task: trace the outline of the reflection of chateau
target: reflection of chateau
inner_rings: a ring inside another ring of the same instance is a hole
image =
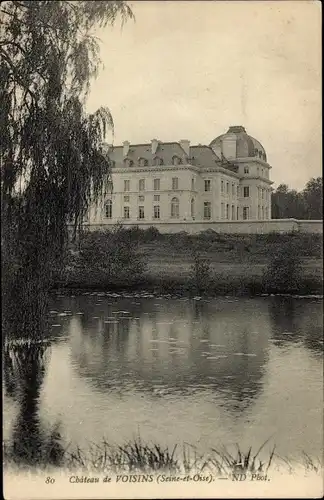
[[[243,126],[232,126],[226,133],[213,140],[209,146],[201,145],[192,146],[188,140],[182,140],[178,142],[161,142],[155,139],[149,144],[132,145],[126,141],[120,146],[108,148],[108,154],[112,164],[112,191],[101,210],[91,212],[90,224],[113,224],[119,221],[126,223],[148,223],[158,227],[160,223],[208,222],[219,221],[266,220],[271,219],[271,183],[269,174],[271,167],[267,161],[266,153],[260,142],[248,135]]]
[[[251,310],[246,310],[246,303],[237,303],[233,313],[233,303],[224,304],[221,311],[206,303],[196,303],[194,308],[188,303],[178,302],[174,305],[169,301],[157,308],[149,301],[139,306],[124,304],[130,316],[121,315],[118,322],[104,323],[103,317],[94,322],[89,313],[89,320],[85,322],[85,318],[71,318],[70,329],[72,356],[79,373],[100,391],[122,390],[144,391],[157,396],[165,390],[175,393],[183,394],[194,391],[200,391],[203,385],[216,394],[226,389],[233,399],[226,397],[226,404],[235,405],[234,400],[242,402],[241,409],[250,403],[261,389],[264,367],[267,361],[267,326],[262,318],[251,314]],[[105,310],[106,317],[113,317],[114,309]],[[119,304],[119,308],[123,309],[123,305]],[[244,353],[252,355],[244,357]]]

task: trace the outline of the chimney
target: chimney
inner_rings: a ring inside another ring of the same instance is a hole
[[[179,141],[180,145],[185,152],[188,157],[190,156],[190,141],[188,140],[181,140]]]
[[[155,155],[158,147],[159,141],[156,139],[152,139],[151,141],[151,145],[152,155]]]
[[[130,144],[129,141],[124,141],[123,144],[123,156],[125,157],[127,156],[129,152],[129,148]]]
[[[236,142],[237,138],[236,134],[228,132],[224,136],[221,141],[222,145],[221,146],[221,151],[225,158],[228,159],[232,159],[236,158]]]

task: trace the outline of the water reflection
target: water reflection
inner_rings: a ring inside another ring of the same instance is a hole
[[[14,399],[18,406],[18,412],[12,428],[12,434],[7,452],[16,462],[30,466],[44,463],[44,456],[46,456],[45,463],[58,465],[63,455],[63,450],[58,423],[47,433],[41,422],[39,411],[39,404],[42,387],[49,359],[49,344],[29,342],[27,343],[6,345],[3,354],[3,369],[6,395]]]
[[[231,396],[226,398],[224,405],[241,412],[251,404],[262,388],[262,379],[267,360],[267,338],[269,334],[263,316],[252,316],[244,304],[236,302],[233,310],[232,301],[217,303],[179,301],[175,304],[169,301],[161,301],[157,303],[153,299],[150,303],[140,304],[127,304],[127,310],[118,302],[118,308],[112,303],[106,305],[101,314],[90,307],[91,314],[71,318],[69,329],[74,366],[80,376],[85,377],[98,390],[105,392],[109,390],[145,391],[157,398],[162,396],[165,392],[184,395],[207,389],[210,394],[218,395],[225,392]],[[259,335],[260,329],[264,334]]]
[[[63,453],[62,442],[82,446],[84,437],[91,441],[100,440],[107,430],[120,441],[131,436],[140,426],[144,438],[163,443],[169,439],[171,444],[183,440],[207,446],[220,439],[227,444],[231,441],[259,445],[275,432],[288,451],[317,445],[321,419],[319,405],[322,390],[321,367],[321,345],[322,304],[318,301],[277,298],[240,299],[228,298],[208,300],[166,299],[155,297],[115,297],[102,294],[87,295],[72,297],[56,297],[51,305],[50,324],[51,345],[24,346],[4,353],[4,372],[5,406],[13,408],[14,424],[5,432],[13,453],[21,462],[36,463],[45,452],[48,462],[59,462]]]

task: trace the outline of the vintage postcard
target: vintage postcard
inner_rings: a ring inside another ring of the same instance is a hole
[[[322,254],[321,5],[314,1],[12,1],[0,1],[0,120],[2,285],[4,497],[8,500],[199,498],[315,498],[323,496],[323,275]]]

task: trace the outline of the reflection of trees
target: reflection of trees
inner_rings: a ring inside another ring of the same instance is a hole
[[[265,314],[256,319],[251,316],[251,311],[246,310],[246,304],[230,304],[213,307],[204,302],[182,303],[178,301],[158,310],[147,302],[135,307],[128,303],[118,304],[120,310],[126,309],[129,313],[129,317],[119,316],[118,324],[106,324],[100,320],[94,321],[82,316],[79,325],[74,324],[72,336],[72,355],[75,361],[74,366],[83,377],[99,391],[118,390],[146,391],[155,397],[159,397],[157,386],[180,396],[208,388],[209,395],[212,391],[216,398],[227,392],[226,404],[236,408],[241,411],[255,399],[261,390],[264,367],[267,361],[267,335],[264,331]],[[205,356],[208,344],[224,345],[213,348],[215,352]],[[251,357],[241,355],[235,356],[234,353],[254,353]],[[106,309],[105,314],[109,316],[113,312]],[[225,355],[217,358],[216,354]]]
[[[51,464],[57,464],[63,454],[59,430],[56,425],[49,434],[45,432],[40,421],[38,408],[41,388],[46,370],[49,354],[49,344],[32,342],[26,342],[22,344],[14,344],[5,346],[3,361],[6,392],[15,399],[19,405],[19,412],[10,439],[10,455],[14,461],[31,466],[40,463]]]
[[[279,340],[278,345],[284,347],[292,343],[302,342],[304,347],[315,353],[320,353],[323,349],[322,339],[323,319],[323,310],[322,301],[317,300],[313,301],[309,299],[298,299],[291,297],[273,297],[269,304],[269,313],[272,326],[272,336],[274,340]]]

